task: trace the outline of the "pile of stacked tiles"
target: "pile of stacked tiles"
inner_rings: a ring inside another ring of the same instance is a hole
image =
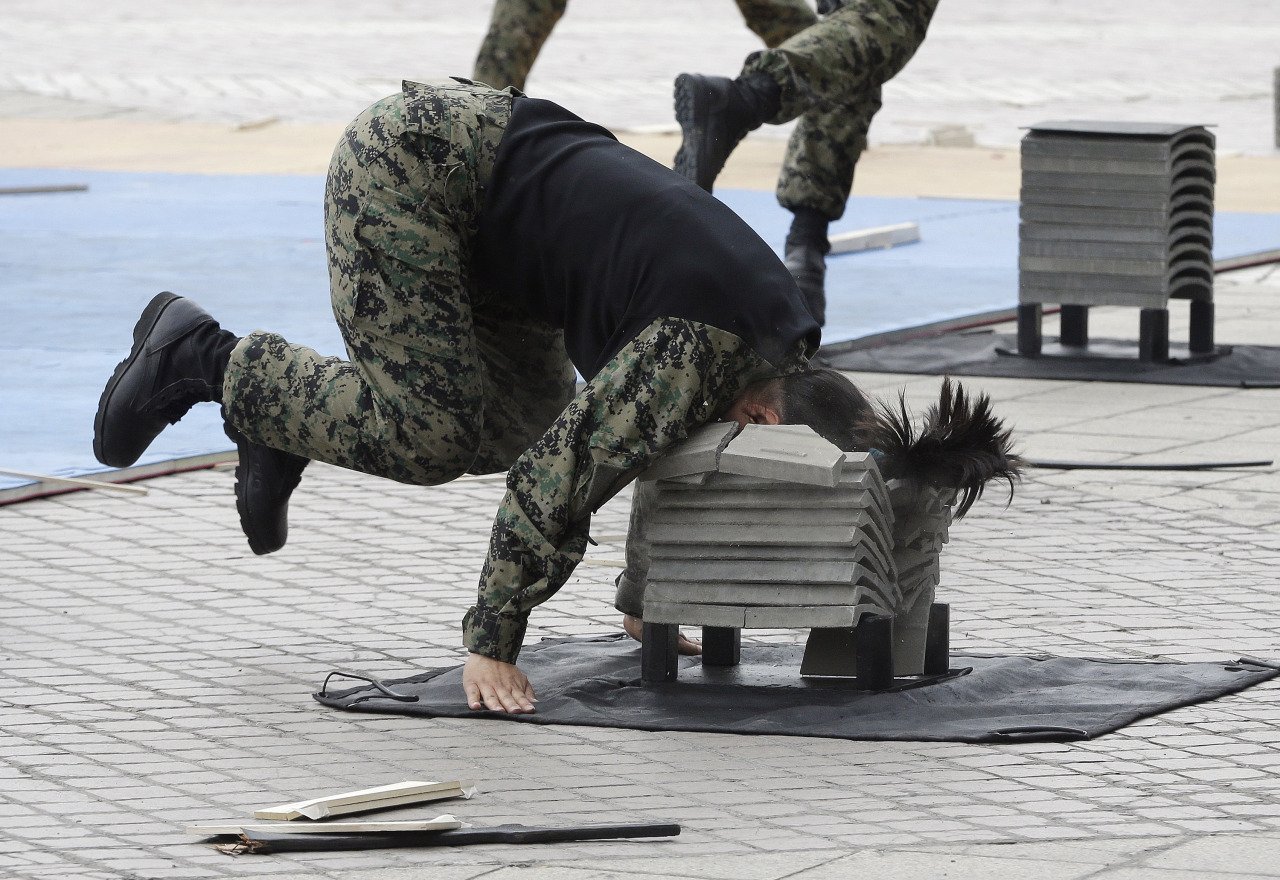
[[[895,519],[893,553],[901,599],[894,618],[894,668],[897,675],[919,674],[923,670],[931,609],[940,580],[940,553],[948,540],[955,492],[922,485],[913,481],[891,480],[887,483]]]
[[[1022,142],[1022,167],[1018,351],[1024,355],[1039,355],[1041,304],[1062,304],[1062,344],[1087,346],[1087,307],[1098,305],[1142,308],[1140,347],[1143,360],[1163,360],[1168,358],[1168,300],[1172,297],[1192,300],[1191,352],[1204,353],[1213,351],[1212,293],[1213,289],[1212,234],[1215,171],[1213,134],[1201,125],[1076,121],[1042,123],[1032,127]]]
[[[869,453],[843,453],[806,426],[748,426],[738,435],[736,424],[707,425],[641,479],[658,480],[647,530],[651,556],[644,605],[644,621],[735,628],[830,628],[854,626],[863,613],[893,615],[902,606],[894,538],[894,514],[890,493]]]

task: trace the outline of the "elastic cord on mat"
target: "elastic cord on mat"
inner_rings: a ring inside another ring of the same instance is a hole
[[[334,677],[342,677],[366,682],[377,690],[383,695],[390,699],[403,702],[417,702],[420,698],[416,695],[399,693],[392,690],[377,679],[359,674],[335,670],[327,675],[320,690],[320,696],[330,696],[327,692],[328,683]],[[359,702],[372,697],[362,697],[352,702]]]

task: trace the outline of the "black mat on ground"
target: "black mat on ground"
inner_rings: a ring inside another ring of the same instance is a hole
[[[1171,347],[1172,363],[1144,363],[1137,360],[1137,343],[1102,339],[1090,341],[1091,356],[1081,356],[1046,340],[1043,357],[1026,358],[999,353],[1016,351],[1015,335],[973,331],[900,342],[863,350],[843,351],[838,343],[821,352],[830,365],[840,370],[935,375],[955,375],[1235,387],[1280,387],[1280,347],[1240,345],[1222,346],[1220,355],[1208,361],[1191,360],[1183,347]]]
[[[953,655],[952,669],[971,668],[969,673],[926,686],[883,693],[860,692],[845,684],[811,683],[799,678],[802,645],[743,645],[740,667],[705,669],[697,658],[682,658],[679,682],[646,687],[639,682],[640,650],[635,641],[613,635],[594,638],[548,640],[524,650],[519,662],[539,691],[538,713],[512,716],[468,710],[462,697],[461,666],[434,670],[408,678],[381,682],[396,693],[418,697],[416,702],[396,701],[370,685],[314,695],[324,705],[356,711],[438,717],[499,718],[515,722],[684,731],[811,736],[866,740],[915,740],[995,742],[1089,739],[1161,712],[1227,695],[1280,675],[1280,669],[1251,663],[1157,663],[1021,656]]]

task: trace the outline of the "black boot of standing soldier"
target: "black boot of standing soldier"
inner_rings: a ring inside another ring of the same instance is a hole
[[[147,305],[133,331],[133,345],[127,358],[118,365],[103,391],[95,418],[93,447],[97,460],[112,467],[127,467],[135,463],[165,427],[180,420],[198,402],[221,402],[223,381],[230,354],[239,340],[191,300],[167,292],[159,294]],[[255,554],[265,554],[281,548],[287,539],[287,501],[308,459],[250,442],[227,422],[226,432],[237,444],[239,460],[236,470],[236,496],[241,525]]]
[[[757,73],[739,79],[683,73],[675,81],[675,113],[682,130],[682,143],[675,157],[674,170],[709,192],[732,151],[745,135],[778,114],[782,89],[768,76]]]
[[[810,313],[820,326],[825,326],[825,258],[830,250],[827,218],[816,210],[796,207],[791,227],[786,239],[784,253],[784,263],[797,282]]]

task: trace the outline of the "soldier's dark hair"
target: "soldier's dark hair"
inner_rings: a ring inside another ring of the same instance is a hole
[[[807,425],[825,439],[845,451],[865,449],[866,427],[877,416],[873,404],[854,383],[838,371],[828,368],[815,368],[781,377],[779,388],[781,417],[785,423]]]
[[[1020,479],[1022,461],[1012,450],[1011,430],[995,415],[988,395],[969,396],[961,384],[944,379],[938,401],[927,409],[918,428],[901,392],[895,406],[870,401],[849,379],[833,369],[818,368],[782,377],[779,384],[780,415],[785,423],[806,424],[838,448],[848,451],[876,449],[883,453],[886,476],[901,476],[958,491],[957,517],[963,516],[980,496],[989,480],[1006,480],[1012,497],[1014,483]]]

